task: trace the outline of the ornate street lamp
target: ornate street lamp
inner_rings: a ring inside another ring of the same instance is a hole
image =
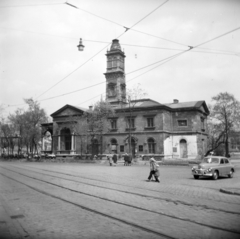
[[[82,44],[82,38],[80,38],[80,41],[78,46],[77,46],[79,51],[83,51],[85,46]]]

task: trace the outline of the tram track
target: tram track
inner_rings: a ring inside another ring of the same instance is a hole
[[[38,189],[20,181],[8,176],[1,173],[0,174],[1,175],[7,178],[23,185],[33,190],[42,194],[50,197],[56,199],[60,200],[64,202],[75,206],[82,209],[96,214],[107,218],[110,219],[126,224],[133,227],[144,231],[150,233],[152,233],[163,238],[170,239],[177,239],[177,238],[166,235],[164,233],[160,233],[151,229],[142,226],[127,220],[122,220],[122,219],[118,217],[113,217],[115,216],[104,213],[101,212],[85,206],[78,203],[75,203],[60,197],[54,195],[42,190]]]
[[[151,198],[167,202],[173,203],[176,205],[180,204],[185,206],[189,206],[191,207],[193,206],[199,208],[200,210],[203,209],[211,210],[219,212],[220,211],[224,213],[228,213],[233,214],[240,215],[240,212],[233,211],[229,211],[224,209],[218,208],[218,209],[204,205],[198,205],[179,200],[171,200],[173,199],[158,196],[148,195],[141,193],[134,192],[120,189],[113,188],[105,186],[100,186],[93,183],[89,183],[75,180],[71,179],[68,179],[61,177],[54,176],[55,177],[61,179],[74,182],[96,187],[110,190],[129,194],[148,198]],[[64,173],[51,170],[43,169],[38,169],[34,167],[28,167],[35,170],[34,172],[48,176],[52,176],[54,175],[51,175],[40,172],[38,170],[42,171],[46,171],[52,173],[69,176],[71,177],[88,180],[106,183],[116,185],[122,186],[126,187],[130,189],[138,189],[151,192],[159,193],[160,192],[156,190],[143,188],[134,186],[134,187],[128,185],[116,183],[111,183],[111,182],[99,179],[98,180],[90,178],[91,177],[84,177],[82,176]],[[25,168],[13,166],[16,168],[26,170],[26,166]],[[31,171],[33,170],[28,170]]]
[[[29,178],[39,181],[46,184],[76,193],[107,201],[121,205],[127,207],[132,208],[143,211],[153,214],[161,216],[167,217],[184,222],[188,223],[192,223],[200,226],[209,228],[222,231],[236,234],[240,235],[240,231],[228,229],[210,225],[203,223],[199,223],[188,219],[165,214],[166,213],[161,213],[136,206],[129,204],[120,202],[102,197],[97,196],[89,193],[82,192],[78,190],[74,190],[64,186],[34,177],[13,170],[6,167],[1,167],[13,173]],[[80,207],[86,210],[97,213],[104,216],[120,221],[142,229],[162,236],[166,236],[166,238],[175,238],[168,235],[163,234],[153,230],[149,230],[149,229],[136,224],[128,221],[120,219],[111,215],[106,214],[88,207],[74,203],[70,201],[45,191],[38,188],[33,187],[29,185],[2,173],[0,173],[1,175],[18,182],[36,191],[40,192],[44,194],[64,201]],[[15,167],[19,169],[36,173],[48,176],[48,177],[57,178],[68,181],[72,181],[76,183],[82,183],[78,181],[64,178],[42,173],[42,172],[26,170],[25,168]],[[139,196],[143,196],[149,198],[149,196],[143,195],[139,195],[135,193],[131,193],[127,191],[126,192],[121,190],[112,189],[107,187],[101,187],[101,188],[118,191]],[[100,186],[92,185],[91,186],[99,187]],[[83,183],[83,184],[90,185],[87,183]],[[55,171],[52,172],[56,173]]]

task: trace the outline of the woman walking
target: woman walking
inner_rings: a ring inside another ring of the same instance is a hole
[[[149,162],[150,164],[150,173],[147,181],[151,181],[153,175],[155,177],[155,181],[160,183],[159,179],[158,179],[160,175],[159,170],[159,166],[155,160],[154,158],[150,158]]]

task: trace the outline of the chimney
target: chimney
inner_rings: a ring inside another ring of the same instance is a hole
[[[175,99],[173,101],[174,105],[175,104],[179,103],[179,100]]]
[[[89,106],[89,110],[92,111],[93,106]]]

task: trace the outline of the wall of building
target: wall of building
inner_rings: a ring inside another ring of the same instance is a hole
[[[195,135],[186,135],[182,134],[184,135],[172,135],[168,137],[164,140],[164,152],[165,158],[169,158],[167,159],[174,158],[180,158],[180,142],[182,139],[186,140],[187,144],[187,159],[195,159],[198,155],[197,136]]]

